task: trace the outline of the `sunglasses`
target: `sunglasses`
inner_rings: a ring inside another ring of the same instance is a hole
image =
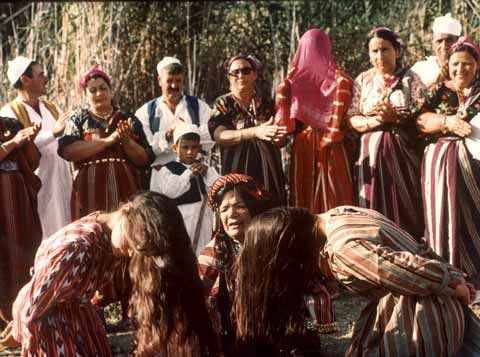
[[[253,72],[253,68],[249,67],[245,67],[243,68],[239,68],[232,71],[228,73],[230,76],[237,77],[241,74],[244,75],[248,75]]]

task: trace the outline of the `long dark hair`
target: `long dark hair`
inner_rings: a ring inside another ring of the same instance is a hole
[[[297,345],[300,337],[306,335],[304,295],[311,292],[312,282],[319,278],[320,274],[318,263],[320,248],[320,239],[314,239],[315,217],[305,209],[278,207],[261,214],[254,218],[246,232],[244,245],[237,261],[236,288],[234,310],[236,318],[237,336],[240,346],[250,346],[257,349],[267,346],[273,347],[269,353],[274,353],[276,347]]]
[[[217,338],[212,327],[206,306],[202,283],[198,275],[197,261],[181,215],[173,200],[155,192],[147,191],[134,196],[129,203],[122,206],[122,211],[126,236],[133,253],[130,265],[130,274],[133,285],[130,311],[138,321],[137,346],[135,353],[138,356],[193,356],[217,355],[218,349]]]

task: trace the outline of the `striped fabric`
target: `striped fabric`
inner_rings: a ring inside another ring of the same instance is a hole
[[[383,214],[416,237],[423,237],[423,215],[421,201],[420,178],[420,160],[413,146],[415,139],[415,113],[423,88],[418,77],[409,71],[392,83],[387,85],[380,76],[375,74],[372,69],[359,75],[356,80],[354,90],[354,96],[348,116],[365,115],[375,108],[381,101],[386,100],[403,115],[402,123],[388,126],[383,125],[361,135],[360,150],[355,167],[355,176],[357,181],[358,197],[359,206],[376,210]]]
[[[466,148],[464,141],[454,137],[444,137],[426,147],[422,169],[422,183],[423,199],[425,214],[426,238],[435,252],[457,267],[468,273],[471,279],[477,283],[480,270],[480,163],[472,158]]]
[[[38,177],[34,175],[33,158],[27,158],[24,145],[23,149],[14,151],[4,159],[1,163],[9,162],[16,165],[16,170],[0,170],[0,299],[0,317],[11,321],[11,310],[12,304],[19,290],[29,279],[29,270],[33,263],[35,253],[42,239],[42,232],[37,209],[37,194],[40,184]],[[13,119],[0,118],[0,143],[11,139],[22,127],[18,121]],[[36,150],[35,146],[31,144],[32,149]]]
[[[14,304],[14,324],[13,331],[15,339],[22,344],[22,355],[55,357],[64,356],[112,356],[103,325],[96,309],[91,302],[94,292],[111,280],[116,262],[112,252],[111,244],[95,219],[96,215],[92,214],[72,223],[42,242],[35,259],[34,274],[29,283],[23,287]]]
[[[308,126],[296,135],[292,147],[292,161],[290,173],[290,184],[291,190],[290,201],[292,206],[306,208],[313,213],[320,213],[337,206],[354,203],[353,185],[348,156],[343,142],[345,122],[344,118],[351,101],[352,80],[341,71],[337,70],[337,85],[332,116],[326,131]]]
[[[453,297],[453,287],[462,273],[452,266],[437,259],[439,257],[427,246],[419,243],[410,235],[384,216],[375,211],[355,207],[343,206],[329,211],[326,228],[327,243],[322,254],[336,279],[342,283],[350,290],[370,298],[370,302],[362,312],[355,326],[351,345],[346,355],[351,356],[386,356],[390,357],[417,356],[454,356],[462,346],[465,329],[465,319],[464,308],[458,300]],[[472,313],[468,311],[469,320]]]

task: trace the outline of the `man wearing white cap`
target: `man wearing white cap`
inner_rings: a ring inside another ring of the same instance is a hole
[[[445,16],[437,17],[434,21],[432,27],[433,33],[432,46],[435,56],[430,56],[425,59],[414,64],[411,69],[414,72],[419,76],[426,87],[429,87],[436,82],[445,78],[446,74],[450,47],[459,37],[461,35],[462,27],[459,21],[453,18],[449,12]]]
[[[183,122],[197,125],[199,127],[201,140],[204,150],[209,150],[213,144],[209,135],[207,125],[211,111],[210,107],[203,101],[195,97],[183,94],[185,69],[177,58],[173,57],[165,57],[157,64],[158,82],[161,89],[162,95],[146,103],[138,109],[135,115],[139,118],[142,123],[144,131],[151,146],[155,154],[156,159],[152,165],[153,167],[166,164],[166,163],[175,159],[175,156],[171,149],[172,141],[172,134],[174,129],[178,124]],[[152,175],[156,172],[154,169]]]
[[[209,188],[219,176],[214,168],[206,166],[198,157],[201,149],[200,138],[201,132],[195,124],[180,123],[174,128],[172,149],[177,155],[176,159],[165,164],[159,171],[154,170],[157,174],[152,176],[150,185],[152,190],[163,194],[170,198],[174,199],[182,215],[195,252],[197,257],[211,238],[213,218],[213,213],[207,205],[207,193]]]
[[[55,105],[49,101],[39,98],[46,94],[46,85],[47,79],[42,65],[35,61],[21,55],[8,62],[7,76],[12,86],[18,90],[18,95],[13,101],[5,105],[0,111],[0,116],[15,118],[21,122],[24,127],[28,127],[34,124],[41,124],[41,129],[34,142],[38,148],[41,154],[40,164],[36,172],[37,176],[41,179],[42,185],[38,195],[38,211],[43,232],[43,238],[46,238],[70,222],[70,199],[72,183],[72,178],[68,163],[57,155],[57,142],[53,134],[55,125],[59,115],[59,111]]]

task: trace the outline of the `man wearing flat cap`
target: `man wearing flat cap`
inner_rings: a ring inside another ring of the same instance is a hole
[[[211,108],[203,101],[193,96],[184,94],[184,79],[185,71],[184,67],[178,59],[174,57],[165,57],[157,64],[158,82],[161,89],[161,96],[149,101],[139,108],[135,114],[142,123],[144,131],[156,157],[152,167],[159,169],[161,165],[164,165],[169,162],[175,160],[176,156],[172,150],[172,136],[174,128],[181,123],[194,124],[199,127],[201,143],[204,150],[208,151],[213,145],[208,130],[207,125],[211,112]],[[155,180],[158,170],[153,169],[151,181]]]
[[[38,210],[44,238],[48,237],[70,222],[70,199],[72,184],[72,178],[68,163],[56,154],[58,144],[54,134],[54,129],[60,114],[58,108],[51,102],[42,98],[46,93],[47,78],[42,65],[36,61],[22,56],[19,56],[8,62],[7,76],[13,88],[18,91],[17,97],[0,110],[0,116],[15,118],[20,121],[24,128],[40,123],[41,129],[34,142],[41,154],[40,164],[36,172],[42,183],[38,196]]]
[[[427,88],[439,81],[445,79],[447,69],[450,46],[458,39],[462,31],[462,27],[459,21],[453,18],[449,12],[445,16],[437,17],[434,21],[432,27],[433,33],[432,46],[435,56],[428,56],[425,60],[419,61],[412,66],[411,70],[419,76]]]

